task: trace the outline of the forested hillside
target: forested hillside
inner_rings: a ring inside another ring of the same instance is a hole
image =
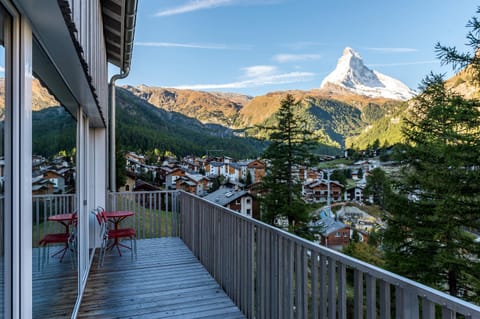
[[[144,100],[139,98],[122,88],[117,88],[117,142],[122,149],[143,151],[157,149],[171,152],[180,156],[190,154],[203,155],[208,150],[223,150],[223,154],[239,158],[256,157],[262,153],[266,143],[255,139],[235,136],[233,130],[217,125],[207,125],[178,113],[166,111],[155,107]]]

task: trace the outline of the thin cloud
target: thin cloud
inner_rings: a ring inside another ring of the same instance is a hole
[[[318,54],[278,54],[273,57],[273,60],[279,63],[299,62],[302,61],[317,60],[321,58],[322,57]]]
[[[241,47],[230,47],[224,44],[209,44],[187,43],[181,43],[161,42],[135,42],[135,45],[139,46],[152,47],[170,47],[183,48],[204,49],[223,50],[236,49],[241,49]],[[247,48],[246,46],[245,49]]]
[[[420,61],[404,62],[393,63],[379,64],[368,64],[369,67],[391,67],[400,66],[415,65],[434,64],[439,64],[439,61],[437,60],[428,60],[424,61]]]
[[[286,44],[285,46],[291,49],[296,50],[302,50],[313,47],[325,46],[326,44],[321,42],[305,41],[299,41],[301,42],[297,42]]]
[[[190,1],[182,5],[164,10],[157,12],[154,16],[169,16],[187,13],[202,10],[235,5],[259,5],[274,4],[282,2],[284,0],[190,0]]]
[[[194,0],[196,1],[191,1],[183,5],[165,10],[158,12],[155,16],[168,16],[180,14],[195,11],[224,6],[230,5],[234,3],[234,0]]]
[[[367,50],[372,51],[383,53],[408,53],[417,52],[418,50],[414,48],[402,48],[390,47],[392,48],[386,47],[382,48],[376,47],[369,47],[371,48],[366,48]]]
[[[262,65],[256,65],[258,66],[254,66],[243,68],[246,77],[251,78],[256,78],[264,76],[269,76],[276,73],[278,69],[274,66]]]
[[[277,68],[270,66],[255,66],[251,67],[243,68],[245,80],[219,84],[202,84],[184,85],[173,87],[179,89],[207,90],[226,89],[240,89],[264,86],[267,85],[277,85],[294,83],[311,81],[314,78],[315,74],[310,72],[300,72],[278,73]]]
[[[5,68],[2,66],[0,66],[0,73],[4,73],[5,72]]]

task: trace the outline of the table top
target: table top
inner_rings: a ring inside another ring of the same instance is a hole
[[[130,211],[108,211],[105,213],[107,218],[115,218],[126,217],[133,216],[134,214],[134,212]]]
[[[65,214],[61,214],[49,216],[48,219],[50,221],[55,221],[59,222],[68,221],[73,219],[75,214],[73,213],[67,213]]]

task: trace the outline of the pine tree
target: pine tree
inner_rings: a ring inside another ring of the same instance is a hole
[[[384,171],[380,168],[374,168],[366,178],[367,185],[366,186],[364,192],[365,197],[373,196],[373,203],[378,205],[383,208],[387,207],[386,206],[386,200],[390,193],[391,187],[389,179]]]
[[[442,290],[447,290],[450,294],[468,299],[478,295],[480,288],[478,279],[471,279],[480,277],[480,246],[474,240],[468,229],[480,230],[480,169],[479,165],[480,151],[480,102],[476,100],[466,100],[447,89],[441,76],[431,75],[423,81],[423,92],[414,101],[410,115],[406,121],[403,132],[408,143],[402,151],[402,160],[406,165],[403,171],[403,177],[395,186],[395,190],[388,201],[387,228],[384,233],[384,247],[387,267],[394,271]]]
[[[430,75],[424,82],[424,92],[417,100],[404,131],[409,144],[402,152],[408,165],[404,180],[397,186],[397,192],[389,202],[392,214],[388,219],[388,226],[384,239],[387,261],[391,268],[426,283],[448,291],[452,295],[460,296],[478,303],[480,299],[480,245],[474,242],[474,237],[469,231],[480,231],[480,100],[467,100],[460,96],[447,90],[441,76]],[[454,69],[468,68],[473,74],[473,84],[478,87],[480,83],[480,21],[474,16],[467,25],[470,30],[467,35],[468,42],[474,53],[459,53],[455,47],[448,47],[437,43],[436,50],[443,64],[451,64]]]
[[[295,111],[300,108],[300,102],[295,101],[292,95],[287,95],[285,99],[281,101],[281,106],[277,114],[278,124],[274,127],[265,128],[270,134],[271,143],[266,150],[263,157],[269,161],[266,170],[266,174],[262,181],[266,194],[262,202],[262,220],[272,225],[281,226],[280,219],[288,220],[288,230],[303,236],[309,237],[308,224],[310,217],[305,203],[302,197],[302,188],[301,181],[294,174],[299,165],[309,166],[313,164],[312,148],[313,144],[310,138],[312,134],[299,118]]]

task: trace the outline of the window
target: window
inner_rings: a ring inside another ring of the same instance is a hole
[[[246,204],[250,204],[251,203],[251,199],[249,198],[246,199]]]
[[[251,209],[246,209],[246,213],[247,215],[251,215]]]
[[[349,237],[349,233],[348,232],[344,232],[344,236],[345,238]]]
[[[0,110],[2,115],[0,118],[0,261],[0,265],[2,274],[8,271],[8,260],[5,260],[5,229],[11,227],[11,223],[5,225],[6,215],[11,215],[11,211],[9,207],[5,207],[5,196],[9,196],[8,188],[11,187],[8,182],[10,179],[6,176],[10,175],[11,155],[5,151],[10,149],[8,142],[12,133],[8,129],[11,125],[4,125],[11,120],[11,102],[9,98],[10,86],[8,81],[12,79],[6,78],[5,70],[8,70],[10,66],[6,57],[6,46],[10,43],[6,30],[10,29],[9,24],[11,20],[1,4],[0,7],[0,67],[0,78],[4,78],[0,82],[0,91],[4,92],[4,98],[0,100]],[[3,318],[4,314],[4,297],[0,301],[0,317]],[[2,296],[6,293],[5,289],[4,280],[0,280],[0,293]]]
[[[341,237],[340,232],[336,232],[335,235],[335,237],[338,237],[336,238]]]

